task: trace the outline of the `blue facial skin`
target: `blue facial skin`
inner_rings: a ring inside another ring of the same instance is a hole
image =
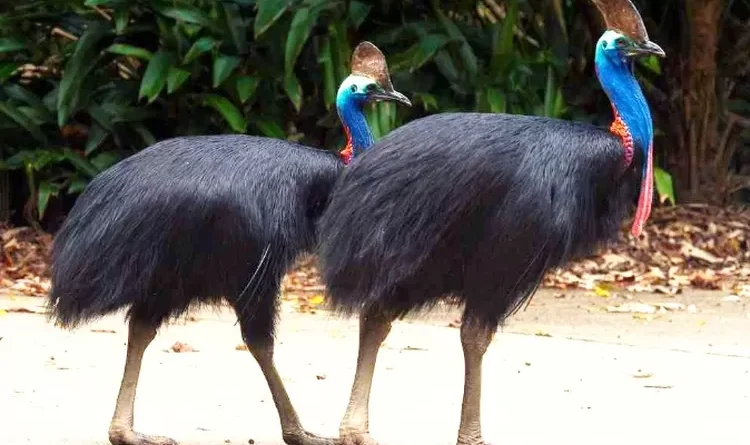
[[[602,86],[614,107],[628,128],[634,141],[635,148],[642,151],[645,160],[652,145],[653,133],[652,118],[648,104],[632,70],[633,57],[641,53],[638,45],[629,38],[617,32],[608,30],[601,37],[597,43],[595,54],[595,63],[597,75]],[[646,163],[644,162],[643,170],[645,174]]]
[[[371,146],[374,142],[374,138],[366,120],[364,112],[364,107],[370,99],[373,92],[382,90],[375,80],[366,76],[356,75],[349,75],[340,86],[337,94],[336,103],[337,108],[341,121],[351,137],[352,149],[354,157]]]

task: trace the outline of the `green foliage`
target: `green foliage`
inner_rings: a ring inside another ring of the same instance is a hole
[[[457,2],[430,0],[389,1],[332,0],[37,0],[0,15],[0,168],[24,171],[37,217],[41,219],[50,200],[61,193],[78,194],[91,178],[117,161],[157,141],[179,135],[245,133],[285,138],[338,151],[344,143],[334,104],[337,87],[348,74],[352,48],[362,40],[372,41],[386,53],[395,87],[413,101],[411,109],[382,102],[367,109],[368,119],[377,138],[408,121],[433,112],[458,111],[507,112],[586,120],[606,125],[611,117],[609,105],[593,77],[591,48],[601,29],[591,30],[579,3],[571,0],[472,0]],[[637,68],[651,76],[660,76],[660,60],[648,59]]]
[[[41,219],[50,200],[61,193],[79,193],[90,179],[117,161],[163,138],[190,134],[247,133],[297,140],[338,150],[344,143],[334,107],[336,89],[347,74],[352,47],[362,40],[371,40],[386,52],[396,87],[414,99],[415,107],[411,109],[380,103],[368,109],[368,117],[377,138],[414,117],[441,110],[469,110],[565,116],[567,107],[560,91],[565,65],[550,54],[549,45],[560,33],[542,30],[529,18],[550,8],[533,9],[530,2],[509,0],[504,18],[488,10],[484,2],[471,1],[448,7],[437,2],[366,2],[359,0],[226,0],[125,1],[121,0],[37,0],[0,16],[0,167],[25,171],[37,218]]]

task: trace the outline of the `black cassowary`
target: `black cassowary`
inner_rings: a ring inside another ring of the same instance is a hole
[[[639,14],[629,0],[595,0],[609,28],[597,42],[595,56],[598,77],[616,112],[610,132],[587,124],[538,117],[477,113],[444,113],[422,118],[396,129],[355,160],[340,177],[319,227],[321,270],[331,306],[342,313],[360,313],[360,341],[357,367],[349,405],[339,428],[343,444],[373,444],[368,431],[369,396],[378,349],[390,331],[391,321],[413,311],[429,308],[445,297],[464,306],[461,338],[465,360],[465,381],[461,419],[457,442],[461,445],[482,445],[480,421],[481,360],[498,326],[535,292],[545,272],[580,255],[590,254],[601,244],[615,237],[640,187],[640,197],[632,232],[638,236],[650,212],[652,192],[652,123],[649,108],[631,69],[635,57],[651,54],[665,56],[660,47],[649,40]]]
[[[273,340],[280,280],[296,257],[316,247],[316,222],[324,210],[334,183],[349,158],[373,143],[362,108],[372,100],[388,100],[411,104],[405,96],[393,89],[383,55],[373,44],[363,41],[352,55],[352,73],[342,84],[337,95],[337,108],[348,137],[343,162],[333,153],[277,139],[237,135],[183,137],[162,141],[124,160],[97,176],[81,195],[55,238],[52,254],[51,316],[62,326],[72,328],[91,319],[127,308],[129,327],[126,366],[109,432],[110,441],[116,445],[160,445],[177,443],[166,437],[144,435],[133,431],[133,409],[142,356],[162,323],[187,311],[191,306],[228,301],[236,311],[244,340],[263,371],[276,404],[286,443],[310,445],[332,443],[304,431],[273,363]]]

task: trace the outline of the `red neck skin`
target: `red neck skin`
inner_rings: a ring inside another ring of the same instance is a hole
[[[349,130],[345,125],[343,126],[346,138],[346,143],[345,147],[339,154],[343,161],[345,165],[348,165],[351,161],[353,154],[353,141]]]
[[[649,218],[652,206],[653,184],[651,178],[653,174],[652,163],[653,150],[649,146],[646,173],[646,180],[642,182],[642,189],[639,198],[638,205],[631,229],[631,234],[637,237],[642,233],[645,223]],[[623,170],[629,167],[633,162],[634,145],[632,136],[625,122],[623,121],[616,108],[613,105],[613,110],[615,118],[610,128],[610,132],[622,140],[624,150],[623,155]]]

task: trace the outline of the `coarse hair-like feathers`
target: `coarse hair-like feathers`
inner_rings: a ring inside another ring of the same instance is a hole
[[[443,296],[466,304],[466,316],[493,327],[501,322],[535,291],[546,271],[575,257],[593,252],[596,247],[617,235],[621,222],[632,206],[638,187],[640,157],[624,171],[622,141],[608,132],[587,124],[537,117],[473,113],[442,113],[413,121],[389,133],[349,166],[337,182],[328,208],[320,223],[320,252],[322,278],[327,287],[331,308],[348,314],[373,306],[399,316],[434,305]]]
[[[234,305],[240,317],[252,318],[253,333],[262,336],[272,335],[278,290],[283,274],[298,255],[314,248],[316,240],[315,223],[325,208],[331,188],[344,165],[336,154],[281,140],[241,135],[223,135],[174,138],[160,142],[120,162],[96,177],[80,196],[55,238],[52,254],[51,316],[64,326],[73,327],[87,320],[129,307],[129,314],[157,326],[167,318],[183,314],[191,305],[214,302],[223,297]]]

